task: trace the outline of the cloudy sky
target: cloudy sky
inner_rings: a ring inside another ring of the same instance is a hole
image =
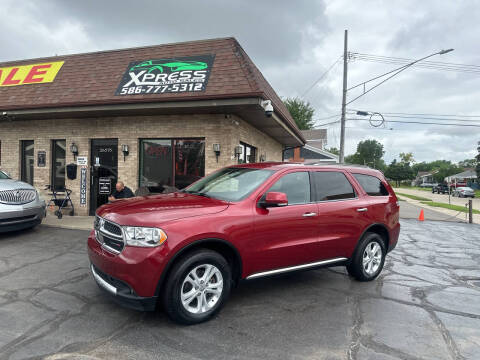
[[[281,97],[301,96],[342,54],[344,29],[349,29],[349,48],[351,52],[402,58],[417,59],[446,48],[455,48],[454,52],[442,56],[438,55],[430,60],[454,63],[480,65],[479,36],[480,5],[476,0],[453,1],[413,1],[284,0],[260,0],[146,1],[91,0],[75,1],[51,0],[35,1],[1,0],[3,13],[9,15],[0,21],[0,61],[183,41],[229,36],[235,36]],[[382,113],[431,114],[427,117],[446,117],[432,115],[454,115],[470,120],[480,113],[480,73],[451,72],[420,68],[411,68],[349,105],[349,109],[359,109]],[[359,140],[374,138],[383,143],[386,153],[385,158],[388,163],[401,152],[413,152],[417,161],[444,159],[456,161],[474,157],[480,136],[480,127],[466,127],[393,123],[387,120],[434,122],[436,120],[395,118],[385,115],[386,125],[375,130],[367,121],[351,120],[347,122],[346,154],[353,153]],[[315,108],[318,124],[337,121],[341,103],[342,65],[340,60],[305,97]],[[363,61],[353,58],[349,63],[348,82],[351,86],[393,69],[399,65]],[[329,146],[339,147],[339,123],[328,126]],[[361,93],[353,91],[348,94],[350,100]]]

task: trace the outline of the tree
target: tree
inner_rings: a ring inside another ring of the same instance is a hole
[[[401,153],[399,154],[400,160],[403,163],[409,163],[407,164],[413,163],[415,162],[412,151],[408,153]]]
[[[384,154],[383,145],[377,141],[372,139],[373,140],[365,140],[358,143],[356,152],[352,155],[350,155],[345,158],[345,162],[347,163],[365,165],[378,169],[383,170],[386,168],[384,160],[382,159]]]
[[[298,98],[285,98],[284,103],[295,121],[297,125],[300,130],[308,130],[314,128],[314,119],[313,121],[314,110],[310,103],[302,100]]]
[[[390,165],[386,168],[385,172],[385,176],[390,179],[396,181],[398,187],[399,182],[406,180],[412,180],[415,176],[410,164],[402,161],[398,163],[395,158]]]
[[[458,163],[459,166],[465,168],[475,168],[477,165],[477,159],[473,158],[474,159],[466,159]]]
[[[339,149],[335,148],[336,147],[333,147],[325,149],[326,151],[336,155],[338,156],[340,152]]]

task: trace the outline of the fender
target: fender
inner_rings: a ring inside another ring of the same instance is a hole
[[[238,250],[232,243],[223,239],[217,238],[204,238],[206,239],[197,240],[192,242],[188,244],[183,247],[172,256],[165,267],[161,275],[155,291],[155,296],[160,296],[160,291],[162,287],[166,277],[170,270],[172,266],[178,258],[187,252],[191,249],[195,247],[200,247],[204,243],[210,243],[208,244],[216,243],[220,244],[225,245],[232,250],[235,255],[236,260],[239,266],[238,273],[233,280],[237,281],[241,278],[243,267],[242,259]]]
[[[379,227],[383,228],[386,232],[388,237],[387,238],[387,254],[390,242],[390,232],[385,224],[381,223],[372,223],[374,224],[370,224],[362,233],[358,239],[354,250],[348,261],[348,263],[350,263],[353,256],[357,250],[357,249],[359,245],[360,241],[363,237],[371,228],[376,226]]]

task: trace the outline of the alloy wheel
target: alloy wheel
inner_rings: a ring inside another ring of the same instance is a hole
[[[371,241],[366,247],[363,254],[363,258],[362,262],[365,273],[370,276],[374,275],[378,270],[381,264],[383,255],[381,246],[375,241]]]
[[[195,314],[202,314],[207,312],[215,306],[221,298],[223,290],[223,277],[220,271],[216,266],[209,264],[203,264],[198,266],[197,266],[188,273],[183,282],[180,291],[181,292],[180,296],[183,307],[189,312]]]

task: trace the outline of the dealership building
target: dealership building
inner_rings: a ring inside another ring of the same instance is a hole
[[[145,47],[15,61],[0,64],[0,169],[35,186],[48,201],[50,196],[43,190],[47,184],[58,189],[69,188],[77,215],[92,215],[98,206],[105,203],[117,180],[122,181],[134,191],[158,193],[184,187],[201,177],[221,167],[238,163],[268,161],[282,161],[283,150],[305,145],[305,140],[283,103],[239,44],[233,37]]]

